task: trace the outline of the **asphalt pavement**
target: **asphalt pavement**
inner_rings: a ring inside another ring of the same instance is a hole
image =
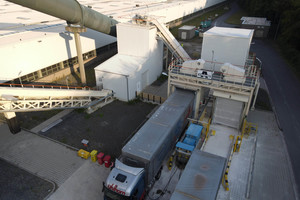
[[[279,128],[283,131],[283,133],[293,170],[299,197],[300,195],[300,158],[299,154],[300,148],[300,137],[299,133],[300,127],[300,84],[299,80],[291,70],[285,61],[280,55],[278,51],[273,46],[271,41],[263,40],[253,39],[254,44],[252,44],[251,51],[255,52],[257,56],[262,62],[262,72],[267,84],[273,107],[273,109],[276,114]]]

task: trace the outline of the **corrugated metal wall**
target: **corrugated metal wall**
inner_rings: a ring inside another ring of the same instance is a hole
[[[224,125],[235,128],[239,128],[240,124],[241,116],[244,106],[244,103],[242,102],[224,98],[218,97],[216,97],[214,108],[213,123],[221,124]]]

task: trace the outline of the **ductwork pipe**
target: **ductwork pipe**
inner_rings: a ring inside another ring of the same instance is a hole
[[[115,25],[119,22],[107,16],[102,14],[82,5],[76,0],[8,0],[8,1],[40,12],[62,19],[66,21],[71,24],[78,24],[97,31],[107,34],[111,35],[116,36],[116,29]]]

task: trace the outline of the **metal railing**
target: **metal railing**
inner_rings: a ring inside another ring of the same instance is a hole
[[[0,83],[0,87],[11,87],[28,88],[35,88],[52,89],[67,89],[84,90],[95,90],[90,87],[86,86],[82,87],[78,86],[72,86],[56,85],[47,85],[36,83],[38,84],[22,84],[6,83]]]
[[[176,79],[177,74],[182,77],[189,78],[196,80],[200,83],[207,85],[213,85],[219,87],[224,87],[228,86],[238,88],[254,88],[259,80],[259,72],[256,67],[257,66],[251,65],[247,65],[243,67],[245,70],[245,75],[243,76],[225,73],[217,71],[212,68],[219,68],[225,63],[220,63],[208,61],[204,64],[209,63],[210,67],[205,67],[201,70],[205,71],[211,74],[211,76],[203,76],[198,74],[200,69],[194,68],[183,67],[182,62],[174,59],[169,66],[169,75],[171,79]],[[212,66],[213,63],[213,67],[210,66]]]

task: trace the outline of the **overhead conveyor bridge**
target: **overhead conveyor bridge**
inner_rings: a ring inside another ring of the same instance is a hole
[[[9,87],[0,87],[0,112],[17,112],[40,111],[55,109],[78,108],[87,108],[93,106],[98,103],[108,103],[109,100],[112,99],[113,93],[109,90],[92,90],[86,87],[74,87],[60,86],[28,85],[6,85]]]
[[[156,19],[152,18],[151,21],[157,28],[159,30],[158,34],[161,39],[162,39],[164,43],[169,49],[176,57],[181,59],[182,61],[191,60],[190,56],[187,53],[179,43],[173,35],[164,24],[160,22]]]

